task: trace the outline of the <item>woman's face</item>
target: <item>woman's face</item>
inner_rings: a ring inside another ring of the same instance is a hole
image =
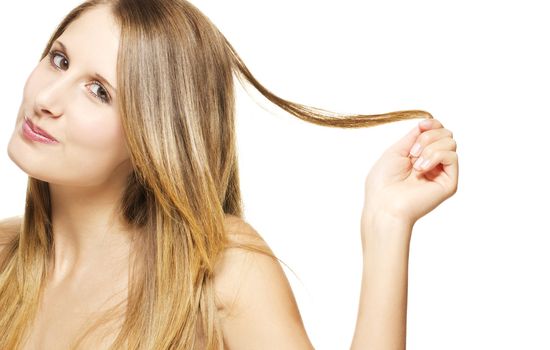
[[[8,145],[8,156],[24,171],[30,176],[50,183],[79,186],[90,186],[101,185],[115,176],[127,174],[130,169],[129,159],[120,118],[117,111],[116,80],[116,65],[119,42],[119,30],[108,8],[98,7],[88,11],[69,25],[63,34],[53,44],[49,55],[39,62],[28,78],[24,88],[23,97],[13,134]],[[59,142],[53,143],[44,143],[29,139],[25,119],[29,119],[33,125],[45,131]]]

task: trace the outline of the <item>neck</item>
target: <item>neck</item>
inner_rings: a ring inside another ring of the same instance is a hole
[[[103,265],[107,272],[113,270],[114,259],[121,262],[128,257],[130,238],[130,232],[121,219],[117,206],[124,187],[122,181],[109,181],[103,185],[95,187],[73,187],[54,184],[49,184],[52,207],[52,224],[54,244],[54,254],[55,262],[52,273],[52,279],[58,281],[66,279],[70,277],[86,275],[92,269],[96,271],[101,270]]]

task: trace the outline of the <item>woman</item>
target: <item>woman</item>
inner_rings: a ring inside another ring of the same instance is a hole
[[[0,349],[311,349],[295,300],[282,268],[263,239],[242,217],[234,122],[233,73],[255,86],[268,99],[295,116],[320,125],[342,127],[368,127],[411,118],[427,118],[384,153],[366,178],[364,210],[361,219],[364,271],[353,349],[405,349],[408,246],[414,222],[456,192],[458,176],[456,145],[449,130],[425,111],[405,111],[376,115],[335,116],[326,111],[287,101],[275,96],[256,81],[226,39],[201,12],[185,0],[91,0],[76,8],[64,19],[50,39],[40,61],[25,84],[23,99],[8,148],[9,157],[30,176],[23,219],[11,218],[0,224]]]

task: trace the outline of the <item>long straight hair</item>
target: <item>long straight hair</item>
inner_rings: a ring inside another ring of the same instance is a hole
[[[132,250],[135,263],[131,265],[127,299],[107,312],[81,335],[74,348],[101,325],[124,318],[111,349],[223,349],[223,339],[213,285],[214,269],[226,248],[237,247],[256,251],[276,258],[265,245],[247,244],[230,239],[224,223],[225,214],[243,218],[236,145],[234,74],[242,84],[251,84],[270,101],[298,118],[317,125],[346,128],[369,127],[413,118],[433,118],[427,111],[413,110],[371,115],[341,115],[282,99],[269,91],[255,79],[227,39],[202,12],[185,0],[93,0],[82,3],[64,18],[50,38],[40,59],[47,55],[53,43],[71,23],[86,11],[99,5],[109,6],[120,29],[120,44],[117,61],[118,107],[133,168],[119,206],[120,215],[135,233]],[[29,177],[23,219],[0,259],[0,349],[15,349],[20,346],[36,314],[49,269],[54,264],[50,193],[48,183]]]

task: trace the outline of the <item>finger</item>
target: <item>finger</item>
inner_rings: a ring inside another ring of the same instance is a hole
[[[442,151],[435,152],[431,160],[432,164],[425,169],[416,173],[427,173],[436,167],[442,165],[443,172],[447,175],[448,187],[450,193],[456,192],[458,180],[458,156],[456,152],[452,151]]]
[[[452,133],[449,129],[439,128],[441,129],[436,129],[425,131],[418,137],[415,143],[410,150],[410,156],[414,157],[418,157],[425,148],[429,145],[443,138],[453,137]]]
[[[410,155],[410,151],[415,142],[422,133],[428,130],[442,128],[441,122],[435,119],[429,119],[429,118],[421,121],[401,139],[390,147],[389,150],[397,153],[401,156],[406,157]],[[428,125],[424,125],[425,122]]]
[[[421,131],[418,125],[414,125],[416,126],[410,130],[407,134],[391,146],[388,150],[394,152],[398,153],[400,156],[407,157],[412,146],[417,138],[421,135]]]
[[[414,164],[415,169],[420,172],[424,172],[429,171],[439,164],[441,163],[445,165],[443,161],[442,162],[444,155],[450,152],[456,153],[456,147],[457,149],[456,141],[453,139],[448,137],[437,141],[429,145],[421,154]],[[450,163],[451,168],[449,168],[449,171],[455,171]]]
[[[435,119],[424,119],[418,125],[421,131],[431,130],[434,129],[443,128],[443,126],[441,122],[439,120]]]

